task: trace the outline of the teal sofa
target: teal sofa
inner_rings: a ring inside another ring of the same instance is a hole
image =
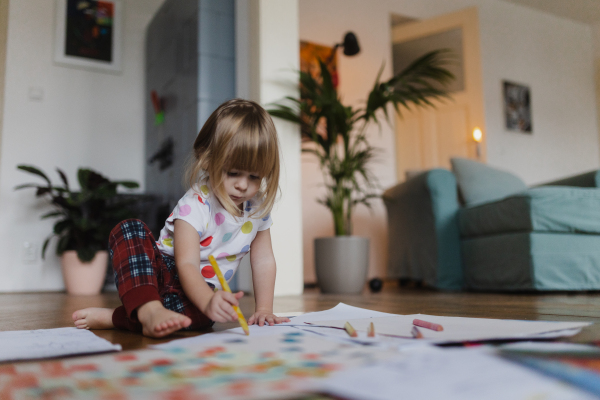
[[[455,173],[444,169],[433,169],[386,190],[383,199],[388,212],[389,252],[388,277],[421,282],[425,285],[444,290],[515,291],[563,291],[600,290],[600,188],[600,171],[594,171],[532,188],[511,188],[517,192],[504,196],[499,192],[479,203],[465,202],[467,191],[459,190]],[[477,187],[494,184],[494,180],[485,177]],[[479,193],[485,197],[495,190],[489,188]],[[478,180],[467,174],[465,183]]]

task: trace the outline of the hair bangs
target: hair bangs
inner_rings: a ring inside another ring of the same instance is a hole
[[[255,173],[262,177],[268,177],[274,171],[278,156],[276,147],[272,145],[272,141],[259,127],[258,123],[244,124],[245,120],[239,125],[238,130],[246,130],[245,134],[237,134],[232,136],[228,146],[227,155],[227,168],[245,171]]]

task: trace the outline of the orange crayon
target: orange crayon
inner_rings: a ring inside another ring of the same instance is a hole
[[[411,335],[412,334],[414,338],[418,339],[422,339],[423,337],[423,336],[419,329],[415,326],[414,325],[411,331]]]
[[[373,322],[371,322],[367,330],[367,336],[370,337],[375,337],[375,330]]]
[[[350,337],[356,337],[358,336],[356,331],[351,325],[349,322],[346,322],[344,328]]]
[[[438,324],[433,323],[417,319],[413,319],[413,325],[419,326],[428,329],[436,331],[443,331],[443,326]]]

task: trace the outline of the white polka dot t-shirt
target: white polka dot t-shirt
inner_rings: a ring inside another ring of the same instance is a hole
[[[199,241],[201,262],[199,267],[202,275],[211,286],[222,289],[213,269],[208,260],[208,256],[212,255],[216,258],[220,268],[226,280],[230,281],[237,269],[242,257],[248,253],[252,242],[256,236],[258,231],[262,231],[271,228],[272,222],[270,215],[261,218],[249,217],[259,203],[258,199],[254,198],[244,203],[244,217],[234,217],[224,209],[213,193],[210,185],[206,182],[201,182],[198,186],[198,191],[191,189],[181,198],[173,211],[168,218],[157,242],[158,247],[161,252],[174,258],[173,238],[174,226],[174,219],[180,219],[186,221],[196,229],[200,237]]]

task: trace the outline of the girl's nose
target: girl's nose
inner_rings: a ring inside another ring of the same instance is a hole
[[[236,189],[243,191],[247,189],[248,183],[246,178],[244,177],[242,177],[236,181]]]

